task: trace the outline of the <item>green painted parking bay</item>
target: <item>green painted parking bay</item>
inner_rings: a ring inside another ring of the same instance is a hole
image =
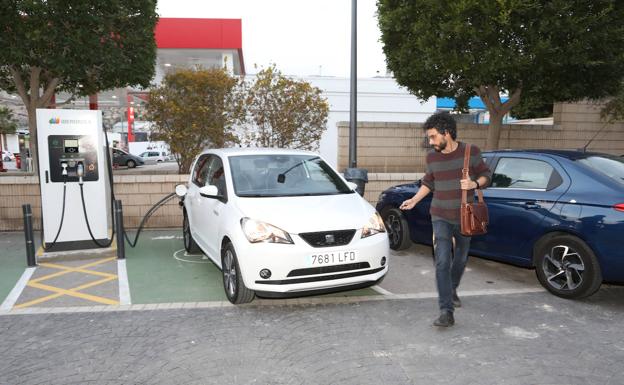
[[[24,234],[21,232],[2,232],[0,235],[0,304],[4,301],[24,272],[27,267]],[[36,244],[39,244],[37,240]]]
[[[221,271],[205,255],[190,255],[185,252],[181,232],[174,230],[147,230],[141,232],[136,248],[131,248],[126,242],[126,263],[132,304],[184,302],[227,301],[223,287]],[[380,295],[375,291],[368,288],[330,294],[325,296],[361,296]],[[134,234],[129,232],[128,237],[134,241]]]

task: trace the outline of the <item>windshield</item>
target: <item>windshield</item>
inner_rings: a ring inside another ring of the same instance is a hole
[[[591,156],[580,160],[579,162],[615,180],[620,183],[624,184],[624,157],[608,156]]]
[[[254,155],[234,156],[229,158],[234,188],[236,195],[242,197],[262,197],[316,195],[326,195],[348,193],[353,193],[350,189],[328,164],[317,156],[304,155],[258,154]]]

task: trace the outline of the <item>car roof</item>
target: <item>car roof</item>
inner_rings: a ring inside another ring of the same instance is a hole
[[[205,149],[202,153],[203,154],[209,153],[227,157],[233,156],[244,155],[268,154],[297,155],[305,155],[320,156],[316,153],[311,151],[291,149],[273,148],[247,147],[245,148],[235,147],[230,148]]]
[[[613,155],[597,152],[587,152],[580,150],[571,150],[549,149],[523,149],[519,150],[507,149],[503,149],[499,150],[484,151],[483,154],[499,155],[509,153],[520,154],[524,153],[529,154],[537,154],[558,156],[572,160],[582,159],[593,156],[615,156]]]

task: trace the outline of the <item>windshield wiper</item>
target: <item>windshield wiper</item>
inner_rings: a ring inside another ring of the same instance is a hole
[[[286,176],[285,175],[292,170],[297,167],[304,164],[304,162],[309,161],[316,160],[314,159],[319,159],[319,157],[312,157],[312,158],[304,160],[292,166],[284,172],[279,174],[277,178],[277,182],[280,183],[284,183],[286,178]]]

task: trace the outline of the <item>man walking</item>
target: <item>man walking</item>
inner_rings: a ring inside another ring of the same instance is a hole
[[[435,326],[448,327],[454,324],[454,308],[461,306],[457,291],[467,260],[471,238],[460,234],[460,210],[462,190],[468,190],[468,197],[474,197],[474,189],[486,187],[491,178],[491,172],[482,159],[480,151],[475,145],[470,145],[469,179],[462,179],[462,171],[466,144],[456,140],[457,135],[456,122],[449,113],[441,112],[430,116],[423,125],[429,142],[435,151],[428,152],[426,160],[426,172],[419,190],[413,197],[404,201],[400,206],[400,210],[410,210],[428,194],[433,192],[430,211],[432,222],[437,287],[439,300],[440,316],[433,322]]]

